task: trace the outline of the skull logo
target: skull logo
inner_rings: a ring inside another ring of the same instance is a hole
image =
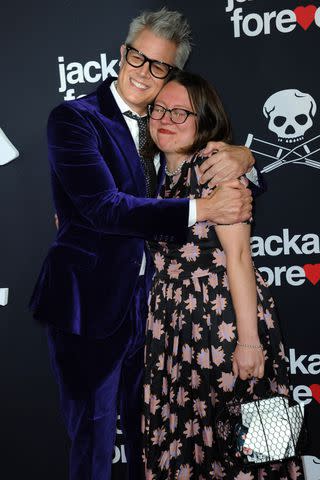
[[[284,141],[288,143],[297,142],[303,139],[305,133],[313,124],[313,118],[316,112],[317,108],[315,101],[311,95],[301,92],[296,89],[287,89],[275,93],[268,98],[263,107],[264,116],[269,120],[268,127],[271,131],[277,134],[279,143]]]

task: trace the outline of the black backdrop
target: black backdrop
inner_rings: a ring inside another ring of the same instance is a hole
[[[318,438],[320,405],[319,290],[320,281],[318,195],[320,175],[319,79],[320,1],[309,3],[296,0],[203,0],[194,4],[178,0],[170,2],[125,0],[116,4],[98,0],[87,1],[57,0],[50,2],[12,0],[2,4],[0,20],[1,55],[0,162],[0,314],[1,428],[3,444],[1,451],[0,475],[15,480],[22,477],[51,480],[66,479],[68,442],[58,412],[58,396],[49,366],[44,332],[34,325],[26,306],[42,260],[55,233],[45,140],[45,125],[49,110],[64,99],[90,92],[107,74],[118,71],[119,48],[125,37],[130,19],[145,9],[157,9],[164,6],[182,11],[189,18],[194,34],[194,48],[188,68],[202,74],[213,82],[222,96],[233,123],[235,142],[250,144],[268,183],[268,192],[257,201],[255,228],[252,241],[256,264],[266,272],[277,302],[288,353],[295,397],[307,405],[311,437],[309,456],[305,459],[309,480],[319,478],[320,446]],[[115,479],[124,477],[125,461],[122,437],[119,429],[114,465]],[[264,103],[276,93],[267,103],[264,115]]]

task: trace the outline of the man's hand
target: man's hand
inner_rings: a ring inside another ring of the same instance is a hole
[[[210,187],[212,187],[219,183],[226,181],[233,180],[248,172],[254,164],[255,160],[250,150],[244,146],[235,146],[229,145],[223,142],[209,142],[204,150],[202,150],[201,155],[210,157],[204,161],[200,168],[202,175],[200,179],[200,183],[204,184],[208,182]]]
[[[210,197],[197,200],[197,221],[209,220],[216,224],[232,224],[246,221],[250,219],[252,215],[252,195],[250,189],[246,188],[239,180],[233,180],[224,183],[216,187]]]

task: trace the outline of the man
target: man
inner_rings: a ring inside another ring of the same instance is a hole
[[[140,420],[144,333],[147,308],[147,297],[153,271],[145,240],[183,240],[187,228],[197,220],[210,220],[217,223],[230,223],[246,220],[251,214],[251,195],[236,179],[221,186],[210,199],[190,200],[159,200],[144,197],[155,196],[163,178],[164,166],[162,160],[149,161],[138,154],[143,134],[138,127],[149,103],[153,101],[173,66],[182,68],[190,52],[189,27],[180,13],[163,11],[144,13],[132,21],[125,45],[121,45],[121,65],[118,79],[107,79],[93,94],[81,99],[62,104],[51,113],[48,125],[49,155],[55,204],[60,224],[56,239],[45,261],[31,303],[35,317],[48,326],[48,338],[53,368],[60,388],[62,410],[71,440],[70,480],[110,480],[116,426],[117,404],[119,399],[122,424],[125,437],[129,479],[141,480]],[[204,181],[216,174],[219,180],[237,177],[248,170],[254,161],[247,149],[223,146],[223,150],[208,161]]]

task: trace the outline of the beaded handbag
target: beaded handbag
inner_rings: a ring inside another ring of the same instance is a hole
[[[306,433],[303,406],[286,396],[272,393],[263,398],[251,401],[241,401],[237,395],[233,401],[226,404],[218,411],[215,421],[215,430],[217,446],[221,459],[225,462],[232,464],[251,465],[275,462],[301,455],[306,443]]]

